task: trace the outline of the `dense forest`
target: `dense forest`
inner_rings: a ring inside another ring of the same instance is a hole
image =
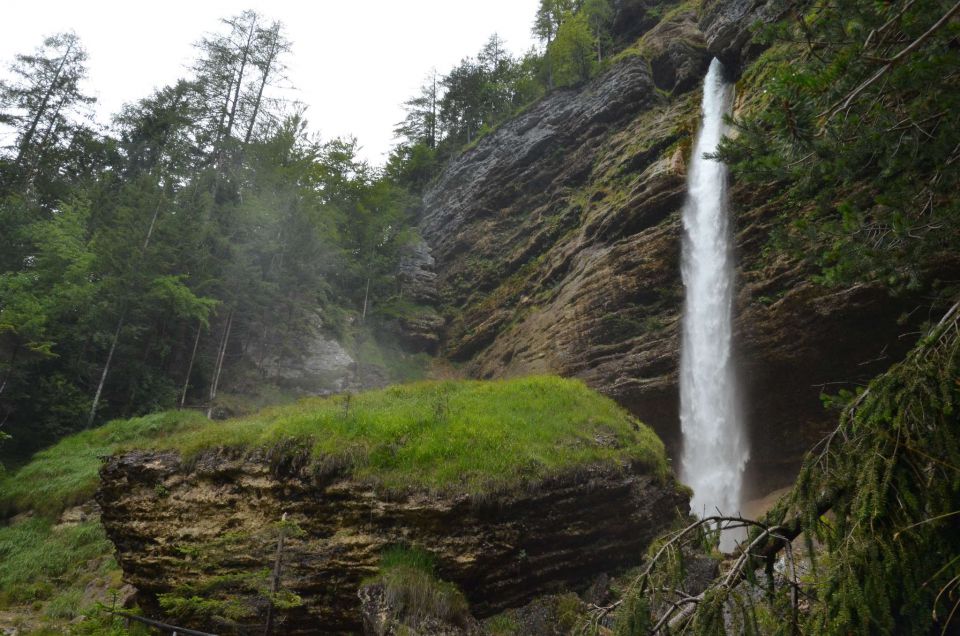
[[[529,25],[538,47],[512,52],[498,34],[449,69],[429,71],[406,102],[383,166],[367,162],[355,137],[323,139],[307,105],[280,97],[296,48],[282,22],[250,10],[201,26],[187,75],[96,123],[84,42],[73,32],[56,33],[12,59],[0,87],[0,273],[0,631],[127,636],[186,627],[208,634],[520,635],[955,634],[960,628],[960,4],[952,0],[540,0]],[[691,444],[682,409],[689,337],[692,193],[698,169],[716,160],[710,206],[722,215],[716,248],[728,299],[702,323],[727,322],[720,356],[734,426],[707,440],[717,448],[732,431],[748,449],[723,466],[736,476],[739,510],[695,510],[682,453]],[[713,151],[698,153],[712,93],[716,127]]]
[[[0,121],[17,133],[0,158],[1,270],[0,281],[0,410],[8,457],[23,457],[60,437],[111,418],[175,407],[211,409],[223,381],[255,380],[264,357],[297,353],[294,335],[321,328],[340,336],[362,329],[368,315],[402,293],[396,277],[399,251],[411,238],[418,195],[447,159],[548,90],[588,80],[605,58],[612,10],[607,1],[544,3],[534,27],[545,48],[514,58],[495,33],[476,56],[465,58],[445,75],[430,77],[421,92],[406,103],[407,116],[397,127],[398,143],[383,168],[358,159],[356,139],[321,140],[310,131],[305,105],[272,99],[270,88],[283,80],[285,60],[292,47],[281,24],[250,11],[223,20],[219,29],[200,40],[190,76],[124,108],[105,131],[93,124],[90,107],[94,100],[83,93],[86,57],[80,38],[68,32],[49,37],[34,52],[18,55],[0,92]]]

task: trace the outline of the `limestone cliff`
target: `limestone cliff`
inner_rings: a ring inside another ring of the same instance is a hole
[[[102,523],[115,546],[125,579],[139,590],[141,607],[156,612],[159,600],[181,622],[233,634],[263,623],[268,598],[288,600],[274,615],[284,634],[356,633],[361,629],[360,581],[375,574],[384,549],[399,545],[421,546],[436,557],[438,575],[462,588],[475,615],[481,617],[524,604],[536,595],[580,585],[599,573],[635,564],[644,547],[688,505],[685,494],[638,466],[623,470],[591,469],[478,501],[466,496],[440,496],[415,491],[387,496],[366,484],[341,475],[316,476],[292,460],[279,461],[266,453],[241,455],[212,450],[187,464],[174,452],[133,452],[112,458],[103,466],[97,500],[103,511]],[[281,575],[272,593],[270,580],[281,532],[285,533]]]
[[[751,24],[775,19],[785,8],[776,2],[707,2],[699,11],[684,4],[666,11],[660,23],[643,22],[637,43],[623,52],[604,74],[582,88],[557,91],[483,139],[449,165],[426,195],[419,227],[436,260],[437,284],[446,320],[442,351],[479,378],[548,372],[577,377],[614,398],[655,428],[675,454],[679,447],[677,368],[683,292],[679,271],[681,236],[680,213],[685,200],[685,167],[698,119],[700,80],[712,54],[727,60],[732,76],[758,52],[751,42]],[[802,455],[832,424],[833,416],[822,409],[820,393],[863,383],[903,355],[909,347],[918,304],[917,297],[890,298],[881,288],[824,289],[809,282],[811,271],[785,255],[767,254],[763,250],[783,211],[768,204],[766,194],[732,184],[739,284],[736,333],[752,452],[753,482],[768,490],[788,483]]]

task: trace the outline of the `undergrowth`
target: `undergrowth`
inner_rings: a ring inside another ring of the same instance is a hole
[[[381,559],[378,576],[371,582],[383,584],[385,605],[393,611],[393,618],[414,629],[433,619],[446,623],[463,624],[469,616],[469,607],[466,599],[455,585],[439,579],[435,571],[435,561],[429,553],[418,549],[395,547],[385,552]]]

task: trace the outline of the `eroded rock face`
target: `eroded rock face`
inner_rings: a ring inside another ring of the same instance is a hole
[[[662,70],[640,58],[627,58],[579,92],[559,91],[494,133],[453,162],[426,196],[421,229],[437,260],[438,286],[448,321],[442,350],[472,375],[487,378],[547,372],[576,377],[618,401],[657,431],[675,458],[680,452],[678,373],[683,292],[680,275],[681,213],[686,197],[686,162],[699,118],[700,82],[686,81],[709,58],[702,46],[743,59],[741,46],[766,5],[723,1],[707,5],[699,18],[707,30],[702,41],[691,35],[692,14],[680,11],[642,37],[641,48],[668,67]],[[819,395],[863,384],[906,352],[923,317],[914,310],[924,301],[916,295],[893,298],[879,288],[824,289],[809,282],[814,271],[783,255],[765,255],[763,249],[785,211],[768,205],[768,193],[734,183],[731,210],[739,271],[735,334],[751,452],[747,496],[764,493],[790,483],[804,453],[835,425],[835,414],[824,409]]]
[[[418,240],[403,248],[400,259],[398,277],[403,295],[418,303],[429,304],[434,303],[439,299],[436,284],[435,260],[427,243],[422,240]]]
[[[757,54],[761,47],[751,41],[757,29],[776,20],[786,12],[792,4],[792,0],[704,0],[700,10],[700,27],[704,34],[710,53],[720,59],[732,72],[737,73],[743,62],[749,60]]]
[[[358,380],[357,363],[338,341],[327,333],[318,319],[315,324],[296,336],[296,341],[284,350],[277,347],[252,346],[246,356],[254,363],[266,379],[296,392],[307,395],[328,395],[356,387]]]
[[[656,25],[641,39],[641,46],[649,60],[654,82],[658,88],[673,93],[680,93],[688,91],[700,85],[709,65],[711,56],[707,52],[704,37],[697,25],[697,14],[692,8],[674,14]]]
[[[125,579],[139,590],[141,606],[156,613],[162,594],[240,599],[249,615],[238,620],[241,626],[261,625],[266,609],[265,579],[259,574],[273,569],[281,526],[286,529],[280,589],[300,596],[302,605],[277,612],[283,634],[356,633],[361,629],[360,582],[375,573],[382,550],[399,544],[418,546],[436,555],[438,576],[461,587],[475,616],[485,617],[508,607],[522,605],[537,595],[580,584],[598,573],[634,565],[648,542],[687,508],[688,500],[672,483],[663,483],[637,469],[624,472],[596,470],[477,502],[465,496],[442,497],[418,493],[389,497],[364,484],[333,476],[321,478],[304,475],[293,462],[265,456],[240,457],[210,452],[187,466],[176,453],[135,452],[109,459],[102,468],[98,500],[106,533],[115,544]],[[226,626],[187,614],[181,621],[229,632]]]

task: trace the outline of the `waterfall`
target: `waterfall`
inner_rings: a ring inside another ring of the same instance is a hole
[[[729,516],[739,512],[743,471],[749,455],[739,412],[732,356],[732,316],[734,279],[727,213],[726,168],[721,162],[704,158],[704,153],[714,153],[725,129],[723,119],[732,101],[732,86],[723,80],[723,65],[714,58],[705,79],[702,104],[703,119],[694,149],[688,176],[688,199],[683,212],[684,240],[682,262],[682,273],[686,296],[683,320],[681,363],[681,424],[683,436],[682,478],[695,492],[690,506],[695,514],[708,516],[718,511]]]

